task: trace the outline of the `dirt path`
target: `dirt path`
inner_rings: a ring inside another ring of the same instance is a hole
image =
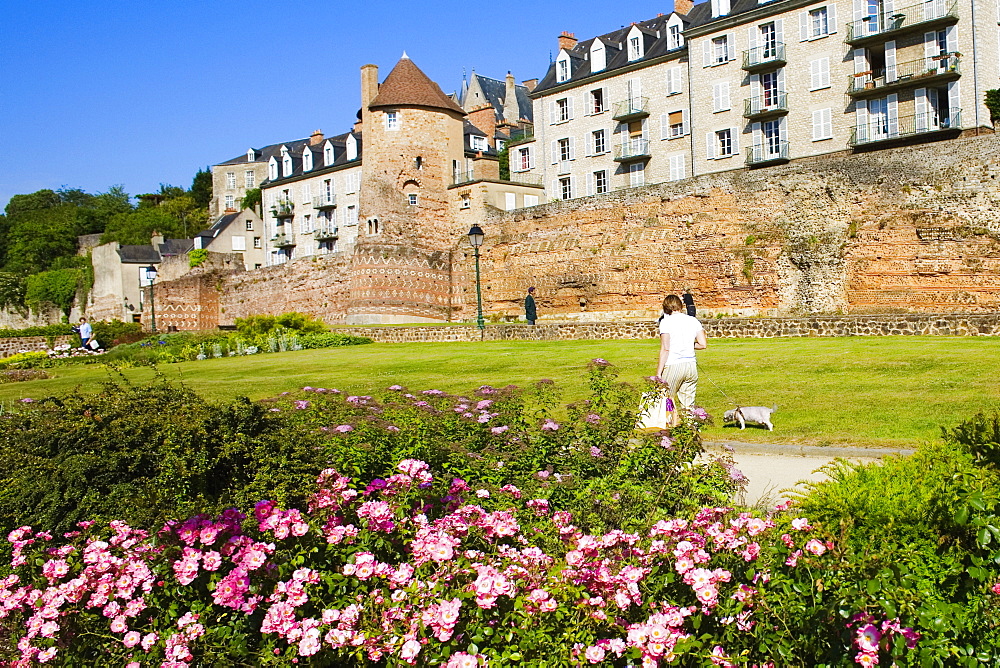
[[[802,481],[819,481],[826,478],[816,470],[839,457],[854,461],[866,462],[877,461],[890,454],[911,454],[913,450],[883,449],[871,449],[852,447],[836,447],[798,446],[774,444],[753,444],[730,441],[706,441],[706,448],[710,454],[728,452],[734,459],[738,468],[749,480],[744,501],[747,505],[774,506],[780,499],[788,497],[787,491]]]

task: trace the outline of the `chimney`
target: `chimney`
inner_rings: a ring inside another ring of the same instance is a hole
[[[467,117],[468,121],[486,135],[487,141],[490,146],[495,146],[496,122],[496,111],[491,104],[487,103],[471,109],[469,109]]]
[[[537,77],[532,79],[522,81],[522,85],[526,87],[528,90],[530,92],[534,90],[538,83]]]
[[[323,132],[319,128],[310,135],[309,142],[309,146],[314,146],[323,142],[324,138]]]
[[[504,123],[515,124],[519,121],[521,115],[517,98],[515,80],[511,72],[507,72],[505,86],[505,94],[503,108],[503,119]]]
[[[378,92],[378,66],[374,64],[366,64],[361,67],[361,95],[362,111],[367,110],[368,106],[374,99]]]
[[[574,33],[563,31],[558,38],[558,45],[560,50],[571,50],[578,43]]]
[[[693,0],[675,0],[674,5],[674,11],[681,15],[688,15],[695,4]]]

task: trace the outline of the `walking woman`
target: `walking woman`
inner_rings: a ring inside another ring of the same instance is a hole
[[[679,409],[689,410],[694,404],[698,377],[695,350],[704,350],[707,346],[706,337],[703,327],[697,319],[686,314],[684,305],[680,297],[669,294],[663,301],[663,315],[658,323],[661,343],[656,375],[663,379],[669,388],[669,392],[674,398],[675,410],[670,419],[670,426],[676,426],[680,421]]]

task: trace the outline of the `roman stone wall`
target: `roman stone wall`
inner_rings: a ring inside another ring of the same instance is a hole
[[[525,288],[537,285],[540,319],[602,320],[618,317],[649,317],[664,295],[691,287],[701,313],[751,315],[893,311],[958,312],[999,310],[1000,296],[1000,136],[986,135],[859,154],[816,157],[766,169],[733,171],[492,215],[483,225],[488,240],[482,249],[486,311],[509,316],[522,314]]]
[[[845,336],[932,335],[957,336],[1000,336],[1000,314],[951,314],[911,315],[841,316],[798,318],[730,318],[702,320],[708,338],[838,337]],[[474,326],[392,327],[343,327],[334,330],[339,333],[368,337],[379,343],[454,342],[513,340],[542,340],[654,339],[657,335],[657,324],[650,321],[627,321],[592,323],[555,323],[546,325],[508,324],[490,325],[482,332]]]

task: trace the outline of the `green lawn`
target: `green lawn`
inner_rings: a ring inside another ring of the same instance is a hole
[[[936,438],[942,426],[950,426],[979,410],[1000,410],[1000,339],[935,337],[711,339],[709,349],[698,354],[701,371],[698,402],[718,417],[731,405],[724,394],[745,405],[779,405],[774,432],[749,427],[744,431],[721,427],[721,420],[707,431],[707,438],[759,442],[906,447]],[[307,385],[339,388],[361,393],[400,382],[414,389],[436,389],[466,393],[481,385],[527,384],[548,377],[565,388],[567,401],[583,396],[584,367],[591,358],[603,357],[620,366],[624,380],[637,381],[654,371],[658,342],[650,341],[608,341],[381,344],[164,365],[158,371],[209,397],[223,399],[238,395],[262,398]],[[56,378],[0,386],[0,401],[94,389],[110,373],[97,365],[51,369]],[[154,377],[151,369],[131,369],[124,372],[129,379],[141,382]]]

